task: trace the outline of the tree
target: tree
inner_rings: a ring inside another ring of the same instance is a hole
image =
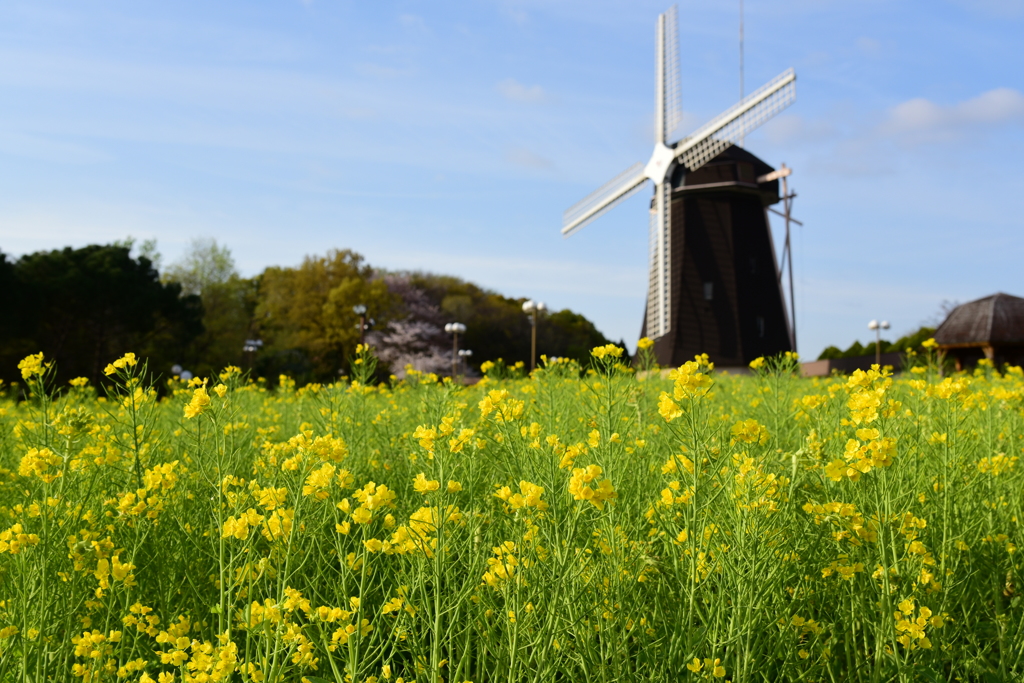
[[[98,383],[106,363],[129,351],[152,360],[154,369],[169,365],[201,331],[202,306],[198,296],[181,296],[180,286],[174,283],[161,283],[157,272],[147,257],[132,258],[130,245],[92,245],[79,249],[68,248],[22,256],[6,274],[12,279],[4,297],[17,309],[12,313],[18,329],[0,340],[0,372],[6,378],[14,379],[17,361],[26,354],[41,351],[57,362],[61,379],[84,375]]]
[[[923,326],[916,331],[908,334],[893,342],[882,339],[880,345],[882,353],[903,353],[910,349],[918,349],[924,341],[932,337],[935,331],[935,327]],[[875,355],[875,344],[872,340],[863,345],[856,340],[848,349],[842,350],[835,346],[826,347],[819,356],[818,360],[862,357]]]
[[[444,330],[444,317],[438,305],[421,289],[412,284],[408,276],[397,274],[387,274],[382,277],[391,294],[398,303],[398,309],[394,318],[388,324],[378,326],[367,335],[367,341],[375,347],[379,360],[400,378],[405,378],[405,367],[410,366],[421,373],[447,374],[451,366],[451,345]]]
[[[164,271],[163,279],[168,282],[176,282],[180,284],[184,295],[201,295],[210,285],[223,284],[238,276],[234,260],[228,247],[219,245],[214,238],[193,238],[183,256]]]
[[[193,239],[183,257],[168,267],[163,276],[164,281],[180,283],[184,296],[197,295],[201,297],[204,311],[203,318],[204,332],[196,338],[179,360],[196,376],[212,376],[228,365],[242,366],[246,364],[242,346],[253,331],[253,317],[257,302],[258,280],[240,277],[229,248],[225,245],[220,245],[212,238]]]
[[[530,319],[521,311],[525,298],[509,298],[454,277],[416,272],[390,275],[386,279],[391,289],[407,303],[413,295],[424,302],[414,306],[406,305],[397,317],[405,326],[417,322],[422,335],[416,342],[422,349],[422,359],[444,357],[446,369],[451,367],[451,338],[441,332],[445,323],[457,321],[466,324],[467,330],[460,342],[461,347],[473,350],[471,368],[478,368],[483,361],[501,358],[511,365],[520,360],[528,365],[530,349]],[[588,362],[590,349],[610,342],[583,316],[567,309],[542,315],[538,329],[538,354],[573,358],[584,364]],[[387,337],[380,337],[382,358],[388,358]],[[407,338],[404,343],[411,348],[413,340]],[[392,372],[402,370],[392,362]],[[418,329],[410,327],[406,332]]]
[[[263,362],[267,368],[275,363],[274,356],[284,354],[294,362],[295,351],[301,352],[309,361],[309,378],[325,381],[337,379],[360,338],[359,319],[352,307],[358,303],[367,306],[369,315],[383,325],[391,317],[395,302],[384,281],[376,277],[373,268],[364,264],[362,256],[350,250],[333,250],[325,256],[307,256],[298,268],[269,267],[261,274],[254,322],[267,344]]]
[[[258,278],[243,278],[233,275],[227,281],[208,284],[203,288],[201,298],[204,310],[203,319],[204,330],[189,347],[180,361],[196,376],[213,376],[227,366],[247,366],[249,361],[243,351],[246,340],[253,336],[253,321],[258,295]]]

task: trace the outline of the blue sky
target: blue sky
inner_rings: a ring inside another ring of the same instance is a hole
[[[244,275],[256,274],[268,265],[291,265],[332,248],[353,248],[379,267],[452,273],[511,296],[529,296],[583,312],[610,338],[636,341],[646,291],[647,193],[638,194],[568,240],[559,235],[561,211],[636,161],[647,161],[653,142],[654,21],[669,3],[640,0],[445,2],[19,2],[0,3],[0,250],[13,254],[134,237],[157,239],[165,261],[174,261],[193,237],[213,237],[231,248]],[[944,300],[967,301],[999,290],[1024,296],[1024,172],[1024,53],[1024,0],[862,2],[746,0],[746,82],[748,92],[790,66],[797,72],[797,103],[745,141],[748,149],[769,163],[794,167],[795,215],[806,224],[795,232],[798,321],[802,356],[816,356],[824,346],[868,339],[867,320],[887,317],[898,335],[933,317]],[[680,2],[684,130],[692,129],[734,103],[738,96],[738,2]]]

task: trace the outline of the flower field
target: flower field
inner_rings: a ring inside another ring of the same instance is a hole
[[[154,380],[132,353],[110,364],[105,398],[82,379],[54,388],[53,371],[41,354],[21,362],[24,384],[0,397],[0,681],[400,681],[1010,681],[1024,678],[1024,590],[1020,550],[1024,479],[1018,459],[1024,446],[1024,377],[1018,367],[941,378],[933,358],[897,379],[877,370],[821,380],[799,378],[794,357],[755,362],[752,376],[721,375],[700,358],[662,377],[623,368],[613,347],[599,347],[587,373],[571,362],[549,362],[527,379],[492,376],[469,388],[420,374],[372,387],[375,358],[361,347],[351,381],[297,388],[285,378],[273,392],[231,367],[207,383]]]

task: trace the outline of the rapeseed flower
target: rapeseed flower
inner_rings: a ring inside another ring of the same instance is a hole
[[[184,415],[187,419],[191,419],[205,412],[209,407],[211,402],[205,386],[205,385],[195,388],[190,402],[184,407]]]
[[[41,376],[51,364],[43,364],[44,355],[41,351],[40,353],[27,356],[18,363],[18,368],[21,372],[22,378],[27,380],[35,376]]]

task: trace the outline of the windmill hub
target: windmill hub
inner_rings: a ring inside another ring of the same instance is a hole
[[[646,177],[656,183],[662,183],[672,164],[675,158],[675,154],[674,149],[659,141],[656,145],[649,161],[645,167],[643,172]]]
[[[655,124],[656,145],[648,162],[633,165],[564,213],[562,234],[568,236],[642,188],[650,179],[655,187],[649,215],[650,253],[649,287],[642,334],[655,340],[654,351],[661,366],[676,366],[705,351],[720,366],[744,365],[755,357],[794,349],[793,329],[786,314],[777,261],[766,214],[769,205],[779,201],[778,181],[786,177],[741,148],[743,138],[795,101],[795,76],[789,69],[686,137],[674,137],[682,120],[677,9],[675,5],[657,18],[656,29]]]

